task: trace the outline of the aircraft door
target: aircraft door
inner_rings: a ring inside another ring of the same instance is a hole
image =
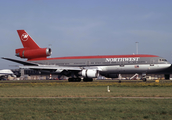
[[[150,66],[154,66],[155,61],[153,60],[155,59],[151,59],[150,62]]]
[[[118,71],[119,69],[119,73],[123,73],[125,71],[124,66],[124,61],[121,61],[119,67]]]
[[[90,61],[87,61],[86,65],[89,66],[90,66]]]

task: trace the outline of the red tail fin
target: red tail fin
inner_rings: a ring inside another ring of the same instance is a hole
[[[37,58],[46,58],[46,57],[51,55],[51,53],[52,53],[50,48],[40,48],[34,41],[25,31],[26,30],[17,30],[19,37],[24,47],[25,48],[22,48],[16,49],[16,56],[23,58],[28,58],[28,60],[34,59]]]
[[[36,49],[40,48],[29,35],[30,34],[26,34],[28,33],[24,30],[17,30],[19,37],[24,47],[25,48],[32,49]]]

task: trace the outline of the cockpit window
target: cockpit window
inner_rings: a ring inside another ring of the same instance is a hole
[[[159,59],[159,61],[164,62],[168,60],[165,59]]]

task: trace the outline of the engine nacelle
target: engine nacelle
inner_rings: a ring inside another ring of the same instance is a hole
[[[98,70],[94,69],[85,69],[83,70],[82,70],[81,74],[83,77],[90,78],[97,78],[99,74]]]
[[[20,48],[22,49],[16,49],[16,56],[20,57],[21,58],[33,59],[38,58],[44,58],[51,55],[51,53],[52,53],[50,48],[46,48],[32,49]]]

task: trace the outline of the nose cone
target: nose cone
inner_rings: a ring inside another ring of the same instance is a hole
[[[166,73],[166,71],[171,71],[172,72],[171,70],[172,70],[171,64],[159,64],[159,65],[157,65],[157,69],[156,69],[157,71],[165,72]],[[171,69],[171,70],[170,69]]]
[[[171,64],[169,63],[167,64],[162,64],[161,67],[163,68],[167,68],[171,67]]]
[[[170,67],[172,66],[172,64],[168,63],[167,66]]]

